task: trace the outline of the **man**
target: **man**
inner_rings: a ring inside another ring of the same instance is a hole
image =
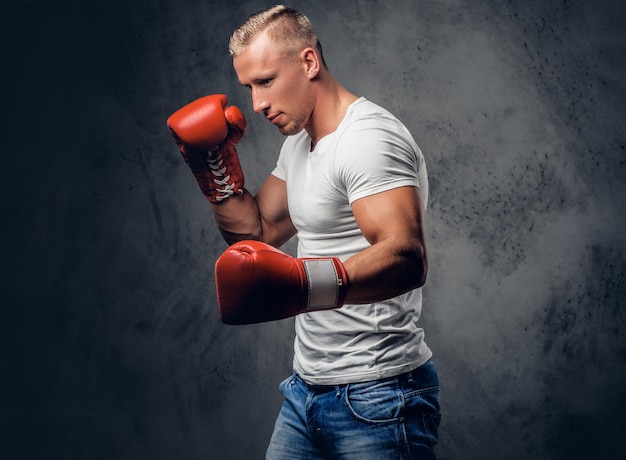
[[[221,320],[232,325],[295,317],[294,374],[279,385],[285,397],[267,452],[267,459],[433,459],[440,417],[438,379],[422,329],[417,325],[421,310],[421,292],[427,273],[424,213],[428,195],[428,181],[423,156],[407,129],[390,112],[348,91],[328,71],[316,33],[306,16],[280,4],[251,16],[231,37],[229,48],[239,82],[250,91],[253,107],[286,136],[275,168],[254,196],[243,187],[243,176],[234,146],[245,132],[245,119],[238,109],[226,106],[225,96],[208,96],[185,107],[168,119],[170,130],[212,207],[218,227],[231,247],[216,262],[216,279]],[[277,249],[296,234],[298,241],[298,258],[292,258]]]

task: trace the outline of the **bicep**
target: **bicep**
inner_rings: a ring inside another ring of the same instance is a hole
[[[424,228],[424,208],[418,187],[405,186],[372,195],[355,201],[352,205],[353,212],[358,225],[368,242],[373,245],[388,238],[401,238],[411,240],[416,239],[424,244],[425,235]]]
[[[352,206],[354,216],[364,236],[370,244],[368,248],[347,259],[344,264],[350,281],[347,303],[370,303],[386,299],[423,285],[427,274],[427,260],[425,236],[424,209],[418,188],[413,186],[405,186],[365,197],[355,201]]]
[[[264,182],[256,195],[256,199],[259,211],[262,229],[262,241],[277,247],[279,247],[288,241],[296,232],[290,217],[288,208],[286,182],[278,177],[271,175]]]

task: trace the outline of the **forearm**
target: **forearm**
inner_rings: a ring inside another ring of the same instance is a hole
[[[263,236],[262,224],[257,203],[254,197],[246,190],[242,194],[233,196],[218,204],[212,204],[211,206],[216,223],[219,230],[225,240],[229,245],[242,240],[261,240]]]
[[[346,260],[344,264],[349,282],[346,303],[360,304],[377,302],[391,298],[421,286],[425,283],[428,269],[426,247],[419,241],[396,241],[391,239],[373,245]]]
[[[284,182],[270,176],[262,186],[256,196],[251,195],[246,189],[240,194],[232,196],[218,204],[213,204],[212,208],[217,225],[224,239],[229,244],[244,240],[258,240],[279,248],[297,233],[289,217],[286,201],[286,193],[284,187]]]

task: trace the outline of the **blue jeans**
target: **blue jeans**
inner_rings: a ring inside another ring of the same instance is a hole
[[[433,450],[438,438],[438,428],[440,420],[438,375],[431,360],[418,369],[395,377],[370,382],[332,386],[308,385],[295,374],[282,382],[279,387],[285,398],[265,457],[269,460],[322,459],[380,460],[399,459],[436,459]]]

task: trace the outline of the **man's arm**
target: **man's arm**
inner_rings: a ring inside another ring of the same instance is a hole
[[[277,320],[312,311],[339,308],[346,303],[370,303],[393,297],[422,285],[425,281],[427,269],[424,222],[424,213],[418,189],[414,187],[403,187],[357,200],[352,206],[358,223],[371,246],[348,259],[343,264],[337,257],[317,258],[294,258],[264,243],[256,241],[244,241],[232,245],[217,261],[215,267],[218,304],[221,320],[227,324],[245,324]]]
[[[183,157],[193,173],[203,194],[211,202],[216,222],[226,242],[230,244],[246,239],[259,240],[278,247],[288,241],[296,232],[289,217],[285,182],[273,176],[268,178],[254,198],[244,187],[244,177],[235,146],[244,135],[247,124],[244,116],[236,106],[227,107],[228,98],[222,94],[214,94],[195,100],[178,110],[167,119],[167,126]]]
[[[401,187],[370,196],[355,201],[352,206],[354,215],[361,230],[371,246],[346,260],[344,264],[349,282],[346,303],[369,303],[379,301],[393,297],[423,285],[427,275],[427,258],[425,220],[425,213],[418,187]]]
[[[259,240],[276,247],[280,247],[296,234],[296,230],[291,221],[288,211],[286,185],[284,181],[270,174],[254,197],[246,189],[242,195],[235,195],[218,204],[213,204],[212,207],[218,228],[228,245],[243,240]]]

